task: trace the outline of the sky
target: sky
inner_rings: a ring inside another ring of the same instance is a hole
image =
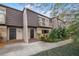
[[[34,8],[36,7],[31,6],[32,10],[39,13],[44,15],[50,17],[50,11],[48,11],[45,13],[43,12],[46,10],[51,7],[49,6],[52,4],[48,4],[48,6],[44,8],[42,9],[44,10],[39,10],[39,8]],[[19,10],[23,10],[24,6],[23,6],[18,3],[1,3],[4,5],[14,8]],[[30,8],[30,5],[28,4],[24,7],[29,8]]]
[[[1,3],[4,5],[14,8],[19,10],[23,10],[24,7],[20,5],[17,3]]]

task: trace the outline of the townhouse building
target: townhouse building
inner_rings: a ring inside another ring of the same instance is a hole
[[[7,42],[8,41],[14,40],[18,40],[23,41],[27,43],[31,40],[29,39],[36,38],[37,40],[38,36],[37,38],[37,33],[43,33],[41,34],[48,33],[51,31],[51,29],[55,27],[54,25],[58,26],[60,25],[57,25],[57,21],[52,19],[54,19],[55,18],[51,18],[40,14],[36,12],[29,9],[24,8],[24,10],[22,11],[9,7],[8,6],[0,5],[0,37],[3,37],[3,40]],[[60,22],[61,24],[61,22],[59,19],[58,22]]]

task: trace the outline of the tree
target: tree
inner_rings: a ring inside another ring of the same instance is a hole
[[[39,10],[41,11],[39,12],[45,11],[42,13],[45,13],[49,11],[51,11],[50,14],[51,17],[59,17],[62,21],[64,17],[66,12],[69,11],[75,10],[79,9],[78,5],[79,7],[79,4],[72,3],[74,4],[70,3],[20,3],[21,6],[25,6],[30,5],[30,8],[35,8]]]
[[[69,27],[70,32],[71,36],[75,41],[75,42],[79,42],[79,18],[76,17],[79,16],[79,13],[77,13],[76,15],[75,13],[75,18],[74,19],[71,23]]]

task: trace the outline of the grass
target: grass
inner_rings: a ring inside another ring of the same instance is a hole
[[[35,56],[79,56],[79,43],[72,43],[70,44],[69,44],[59,47],[45,51],[39,53],[34,55]]]

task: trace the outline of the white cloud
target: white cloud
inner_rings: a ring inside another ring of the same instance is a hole
[[[32,9],[33,7],[29,4],[24,7],[27,8]]]

